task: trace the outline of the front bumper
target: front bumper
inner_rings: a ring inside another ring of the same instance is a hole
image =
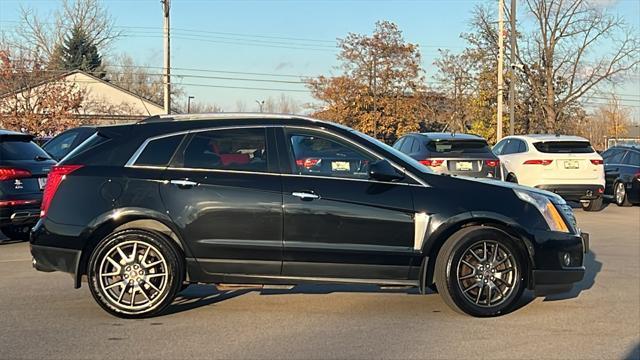
[[[590,243],[589,234],[585,233],[577,234],[573,234],[550,231],[541,231],[536,234],[536,249],[534,258],[535,266],[531,273],[530,283],[530,288],[534,290],[537,296],[547,295],[569,291],[572,287],[574,283],[580,282],[585,276],[586,269],[584,265],[584,254],[589,251]],[[563,261],[567,255],[570,260],[568,264]]]
[[[566,184],[546,184],[544,185],[535,185],[536,188],[556,193],[566,200],[576,201],[583,200],[593,200],[602,196],[604,192],[604,186],[600,185],[580,184],[564,185]]]

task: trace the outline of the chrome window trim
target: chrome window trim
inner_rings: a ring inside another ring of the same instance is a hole
[[[303,177],[310,177],[330,179],[338,179],[373,182],[377,183],[403,185],[426,187],[430,186],[406,169],[397,164],[393,161],[382,156],[378,153],[367,148],[339,134],[320,127],[276,125],[244,125],[217,127],[213,127],[180,131],[168,134],[164,134],[148,138],[143,142],[126,163],[124,167],[133,168],[160,169],[173,170],[201,171],[238,173]],[[418,183],[419,184],[412,184],[396,182],[385,182],[367,179],[363,179],[344,177],[339,177],[297,174],[284,174],[254,171],[250,171],[217,169],[194,168],[163,166],[157,166],[135,165],[135,163],[148,144],[152,141],[173,136],[186,135],[203,132],[222,130],[257,128],[275,128],[277,127],[299,129],[322,132],[339,138],[355,146],[378,159],[386,159],[392,166]]]

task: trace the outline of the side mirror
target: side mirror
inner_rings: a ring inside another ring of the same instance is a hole
[[[392,181],[404,179],[404,175],[398,172],[388,161],[383,159],[374,162],[369,165],[369,178],[380,181]]]

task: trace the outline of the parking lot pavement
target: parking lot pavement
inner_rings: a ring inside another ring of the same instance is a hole
[[[388,290],[365,286],[307,286],[286,290],[240,290],[218,293],[213,286],[193,286],[186,290],[166,315],[144,320],[123,320],[107,315],[92,299],[86,286],[74,291],[69,274],[35,272],[31,267],[27,243],[0,244],[0,358],[330,358],[563,358],[640,358],[640,207],[624,208],[611,205],[599,213],[576,212],[580,226],[591,235],[592,253],[587,256],[588,276],[571,293],[546,299],[528,297],[528,304],[512,313],[499,318],[477,319],[452,312],[437,295],[419,296],[412,290]]]

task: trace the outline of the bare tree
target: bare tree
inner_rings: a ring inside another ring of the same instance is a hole
[[[239,112],[245,112],[246,110],[246,104],[244,100],[238,99],[236,102],[236,111]]]
[[[217,104],[201,102],[192,101],[190,107],[190,108],[191,113],[216,113],[223,112],[223,108]]]
[[[41,16],[33,8],[21,7],[20,22],[15,33],[15,37],[12,42],[14,48],[33,50],[47,59],[51,58],[57,48],[62,42],[65,35],[75,28],[84,30],[93,44],[100,50],[108,48],[111,43],[123,33],[115,27],[114,19],[99,0],[61,0],[60,8],[47,16]]]
[[[637,35],[625,22],[623,18],[609,14],[605,8],[597,6],[590,0],[525,0],[526,11],[532,15],[534,31],[526,35],[520,34],[515,52],[518,64],[512,64],[514,68],[522,68],[521,77],[530,90],[532,107],[539,107],[545,131],[557,131],[563,122],[567,120],[567,111],[584,96],[589,94],[609,80],[618,81],[637,68],[640,63],[640,41]],[[495,49],[498,37],[495,27],[490,19],[491,11],[476,9],[474,24],[479,30],[479,35],[469,36],[477,45],[488,45]]]

